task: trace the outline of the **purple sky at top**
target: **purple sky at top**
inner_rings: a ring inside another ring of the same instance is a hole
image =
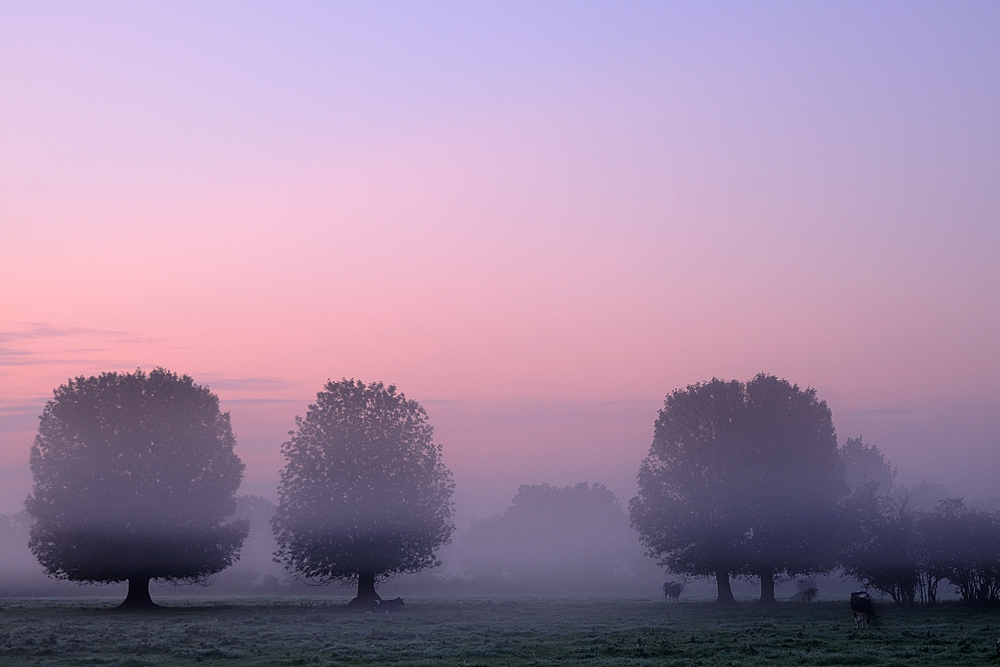
[[[841,438],[861,434],[888,453],[905,483],[927,478],[969,495],[1000,495],[1000,12],[998,3],[431,3],[0,3],[0,510],[16,510],[31,486],[26,457],[39,411],[53,388],[72,376],[161,365],[211,385],[231,411],[248,473],[245,489],[273,497],[283,437],[327,378],[384,379],[425,404],[458,484],[460,516],[499,511],[521,483],[605,482],[627,501],[663,395],[692,382],[770,372],[816,390],[830,403]]]

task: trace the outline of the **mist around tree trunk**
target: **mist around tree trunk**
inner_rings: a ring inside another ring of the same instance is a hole
[[[713,380],[677,390],[668,395],[655,423],[653,444],[638,473],[638,494],[630,503],[631,521],[649,550],[667,570],[696,577],[714,574],[718,580],[720,604],[732,601],[724,573],[760,578],[762,604],[774,603],[774,576],[789,577],[832,569],[836,564],[838,501],[844,490],[844,476],[830,410],[811,388],[805,390],[773,376],[760,374],[747,382]]]

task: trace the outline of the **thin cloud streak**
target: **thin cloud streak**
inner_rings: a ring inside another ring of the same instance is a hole
[[[157,338],[139,336],[131,332],[110,330],[94,329],[82,327],[59,327],[45,323],[29,322],[19,322],[15,323],[7,323],[6,327],[12,325],[29,328],[21,331],[0,330],[0,342],[54,338],[78,337],[85,336],[110,337],[115,343],[158,343],[163,341]]]

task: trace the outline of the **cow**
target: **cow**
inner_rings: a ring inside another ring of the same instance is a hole
[[[798,580],[797,584],[798,592],[790,598],[791,602],[809,603],[817,595],[818,591],[814,581],[810,579]]]
[[[795,593],[790,599],[791,602],[798,602],[807,603],[811,602],[818,592],[817,587],[811,587]]]
[[[850,606],[854,616],[855,628],[870,628],[872,620],[874,616],[874,607],[873,602],[869,594],[865,591],[851,593]]]
[[[663,588],[664,595],[667,600],[676,602],[679,601],[679,597],[684,587],[684,584],[670,581],[664,583]]]
[[[375,611],[382,613],[390,613],[403,611],[402,610],[404,603],[401,597],[397,597],[396,599],[388,600],[380,600],[376,601]]]

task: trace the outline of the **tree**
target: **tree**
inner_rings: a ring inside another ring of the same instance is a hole
[[[500,585],[509,592],[512,586],[522,591],[576,593],[584,589],[612,591],[620,588],[625,576],[633,575],[635,561],[642,561],[642,551],[619,501],[611,490],[600,484],[579,483],[574,486],[556,487],[547,484],[521,485],[505,512],[474,521],[465,536],[463,561],[466,571],[474,580]]]
[[[844,467],[844,475],[848,493],[858,488],[864,483],[873,482],[877,485],[876,492],[886,496],[893,486],[896,476],[896,469],[887,461],[877,446],[866,444],[863,440],[863,436],[856,438],[848,438],[839,450],[840,459]]]
[[[831,570],[836,563],[838,502],[845,489],[843,468],[838,455],[836,434],[830,410],[813,389],[803,389],[775,376],[760,374],[745,385],[745,441],[752,451],[752,460],[745,471],[751,490],[749,497],[752,511],[751,528],[744,545],[746,570],[760,578],[762,603],[774,604],[775,576],[791,577]]]
[[[296,418],[297,428],[281,448],[287,462],[280,479],[278,509],[272,522],[278,547],[275,557],[291,571],[318,582],[358,582],[358,593],[352,604],[365,607],[380,599],[375,588],[378,579],[400,573],[415,572],[438,564],[434,551],[449,541],[454,528],[452,521],[454,481],[442,460],[441,447],[433,442],[433,432],[423,408],[389,386],[346,380],[327,383],[304,418]]]
[[[107,373],[92,377],[79,377],[57,388],[44,410],[29,460],[35,484],[25,506],[34,521],[29,546],[49,575],[71,581],[108,583],[128,581],[128,593],[122,609],[153,608],[148,589],[150,580],[198,581],[233,564],[249,528],[246,521],[225,521],[236,509],[235,494],[241,482],[244,466],[234,451],[235,442],[228,413],[220,413],[218,397],[189,378],[158,368],[148,373]]]
[[[921,574],[924,570],[924,547],[918,527],[919,516],[905,500],[897,501],[879,492],[879,483],[873,480],[861,484],[843,503],[844,518],[843,523],[845,539],[840,558],[844,573],[890,596],[897,603],[914,603],[921,581]]]
[[[639,495],[630,502],[631,520],[652,555],[672,571],[699,576],[716,575],[719,602],[733,602],[729,579],[730,574],[752,574],[761,577],[761,602],[774,602],[774,576],[813,573],[831,568],[835,560],[837,501],[843,490],[843,472],[837,457],[836,438],[829,409],[811,389],[803,390],[771,375],[760,374],[747,383],[714,380],[674,391],[667,398],[655,424],[653,444],[638,473]]]
[[[937,582],[946,578],[962,596],[963,601],[976,604],[993,604],[1000,600],[1000,516],[990,512],[968,508],[960,498],[949,498],[941,501],[935,509],[921,514],[918,524],[926,560],[927,578],[934,586],[928,599],[935,602]]]
[[[730,584],[730,575],[743,569],[742,549],[751,524],[746,470],[752,461],[752,453],[744,438],[745,404],[743,383],[714,380],[676,390],[668,395],[655,423],[653,442],[638,474],[638,495],[629,502],[631,522],[649,553],[670,571],[697,576],[715,576],[718,590],[717,603],[728,604],[735,603]]]

